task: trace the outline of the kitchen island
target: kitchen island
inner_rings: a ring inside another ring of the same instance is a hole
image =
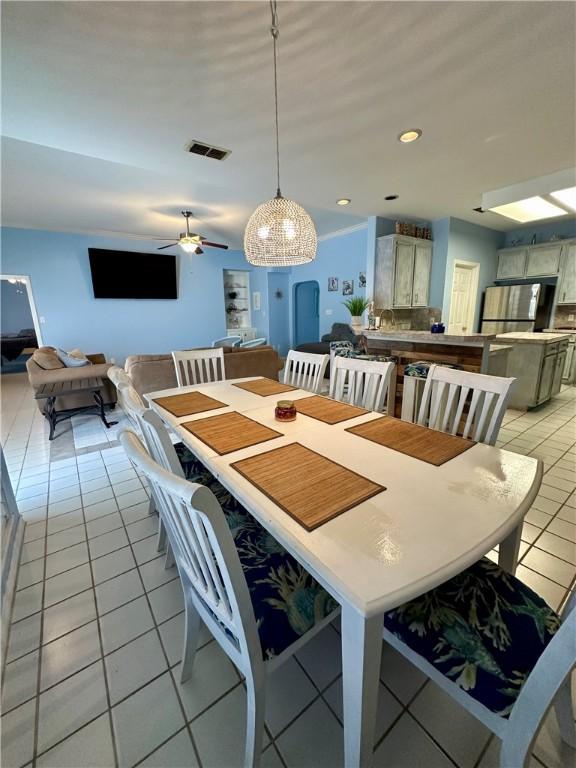
[[[531,408],[541,405],[559,393],[566,362],[570,338],[569,334],[538,332],[512,332],[497,335],[497,341],[512,346],[507,373],[518,379],[511,391],[510,408]]]
[[[400,416],[401,412],[404,384],[404,365],[418,361],[454,365],[471,372],[506,375],[507,365],[507,355],[511,348],[503,342],[496,340],[496,334],[433,334],[427,331],[385,329],[376,331],[364,330],[363,334],[367,340],[367,350],[369,354],[390,355],[398,359],[396,389],[395,415]]]

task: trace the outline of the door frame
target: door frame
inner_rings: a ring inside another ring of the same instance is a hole
[[[41,330],[40,323],[33,294],[31,283],[31,279],[29,275],[22,275],[6,274],[2,273],[0,276],[0,280],[18,280],[23,281],[25,285],[35,332],[39,348],[44,345]]]
[[[456,269],[459,267],[472,270],[470,290],[472,300],[468,304],[468,308],[467,325],[470,333],[474,333],[474,321],[478,299],[478,292],[480,269],[480,263],[461,259],[455,259],[452,268],[452,277],[450,297],[450,311],[448,320],[447,331],[449,334],[452,321],[454,284]]]
[[[293,284],[292,299],[293,297],[293,310],[292,337],[293,341],[292,346],[297,347],[297,293],[298,287],[308,283],[310,284],[314,284],[318,290],[317,304],[316,308],[318,321],[318,332],[320,336],[320,306],[319,308],[320,300],[320,285],[318,280],[314,279],[302,280]]]

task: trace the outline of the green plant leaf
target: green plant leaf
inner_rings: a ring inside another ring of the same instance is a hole
[[[362,315],[368,306],[371,300],[359,296],[355,296],[341,303],[349,310],[351,316],[358,316]]]

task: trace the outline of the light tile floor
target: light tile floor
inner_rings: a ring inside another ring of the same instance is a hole
[[[228,768],[242,762],[245,697],[241,677],[206,632],[202,637],[192,680],[182,687],[178,680],[183,627],[182,598],[175,569],[166,570],[156,547],[156,521],[147,515],[148,499],[145,486],[110,435],[104,434],[96,418],[59,425],[63,433],[49,445],[46,425],[34,403],[24,375],[2,376],[2,440],[9,470],[22,513],[27,521],[3,683],[2,764],[5,768],[28,766],[66,768],[132,766]],[[525,522],[519,575],[558,609],[576,578],[576,389],[570,388],[537,412],[507,412],[498,444],[543,459],[546,472],[541,491]],[[375,766],[488,768],[497,765],[499,741],[391,649],[383,650]],[[334,767],[342,765],[342,694],[338,629],[330,627],[272,677],[268,692],[264,767]],[[576,766],[575,753],[560,744],[555,719],[550,715],[537,742],[531,767]]]

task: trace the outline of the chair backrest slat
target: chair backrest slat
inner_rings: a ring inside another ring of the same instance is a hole
[[[320,392],[322,385],[327,365],[329,361],[329,355],[324,355],[300,352],[289,350],[284,369],[283,378],[284,383],[317,393]]]
[[[496,441],[509,398],[511,388],[516,380],[512,378],[499,377],[458,370],[432,364],[429,370],[416,423],[432,428],[461,435],[467,438],[493,445]],[[460,429],[463,418],[465,421],[464,426]]]
[[[395,369],[394,363],[335,356],[332,362],[330,384],[330,397],[354,405],[375,411],[383,411],[386,399],[393,395],[390,387],[391,379]],[[394,412],[389,404],[387,411]]]
[[[196,350],[172,351],[178,386],[187,386],[224,380],[225,375],[224,352],[222,346],[217,348]]]

